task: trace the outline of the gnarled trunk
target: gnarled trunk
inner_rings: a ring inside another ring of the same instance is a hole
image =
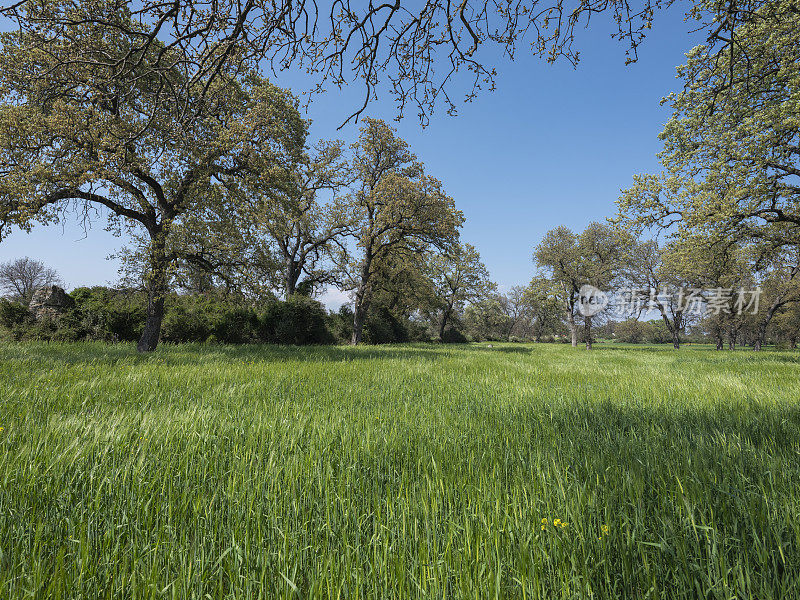
[[[291,258],[287,258],[285,262],[285,268],[286,270],[284,278],[285,294],[286,301],[287,300],[296,293],[298,283],[302,270],[296,261]]]
[[[728,349],[732,351],[736,349],[738,334],[738,329],[733,325],[729,328],[728,337]]]
[[[365,249],[365,257],[363,265],[361,269],[361,279],[355,296],[354,311],[353,333],[351,339],[351,345],[357,345],[362,341],[363,329],[364,324],[371,300],[371,296],[369,288],[371,273],[371,265],[373,257],[370,248]]]
[[[716,335],[716,350],[723,350],[724,346],[724,343],[722,331],[718,331]]]
[[[351,339],[351,345],[357,345],[362,342],[363,329],[369,306],[369,302],[363,301],[359,302],[357,299],[354,315],[353,332]]]
[[[167,274],[168,262],[165,250],[165,233],[159,228],[155,233],[151,234],[150,253],[149,261],[150,265],[147,282],[148,303],[145,323],[143,331],[137,345],[137,351],[143,353],[155,350],[159,342],[161,326],[164,315],[164,306],[167,289]]]

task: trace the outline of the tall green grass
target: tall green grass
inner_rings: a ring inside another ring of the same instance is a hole
[[[147,358],[122,345],[2,345],[0,352],[0,598],[761,598],[800,598],[800,354],[597,348],[591,352],[553,345],[400,346],[375,348],[163,347]]]

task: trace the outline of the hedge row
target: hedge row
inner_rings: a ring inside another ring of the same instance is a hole
[[[285,301],[275,300],[257,308],[218,294],[202,295],[170,295],[166,302],[166,312],[162,327],[162,341],[170,343],[194,342],[239,344],[248,343],[268,343],[297,345],[326,344],[349,341],[352,331],[353,311],[345,306],[335,313],[328,314],[320,303],[310,298],[298,296]],[[147,298],[140,291],[118,290],[100,286],[79,288],[70,293],[76,305],[57,316],[36,320],[23,305],[0,299],[0,324],[17,340],[41,340],[64,341],[95,340],[131,342],[139,338],[144,324]],[[363,331],[366,343],[390,343],[426,339],[425,327],[399,319],[384,307],[375,307],[369,314]]]

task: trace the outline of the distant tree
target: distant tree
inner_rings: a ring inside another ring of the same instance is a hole
[[[760,351],[766,340],[768,328],[774,317],[789,305],[800,302],[800,250],[792,250],[788,252],[781,252],[776,255],[772,255],[764,262],[756,261],[756,274],[761,294],[758,313],[755,319],[755,327],[753,345],[754,351]]]
[[[512,286],[508,292],[499,296],[500,305],[508,320],[507,330],[505,336],[507,340],[510,340],[513,333],[526,319],[530,317],[530,306],[523,286]]]
[[[563,330],[562,310],[557,297],[557,288],[555,289],[552,281],[541,277],[534,277],[525,290],[524,300],[528,308],[531,320],[531,331],[533,339],[538,342],[546,336],[553,336],[561,334]]]
[[[777,313],[770,326],[771,332],[777,341],[787,344],[789,348],[796,349],[800,340],[800,301],[796,301],[785,306],[783,310]]]
[[[620,229],[599,223],[590,223],[582,233],[576,234],[564,226],[549,231],[534,252],[534,259],[538,267],[546,272],[553,283],[563,308],[570,331],[573,346],[577,346],[578,330],[576,320],[582,286],[591,286],[604,292],[610,291],[613,284],[622,272],[625,252],[630,242],[630,236]],[[593,315],[583,314],[583,326],[586,348],[592,349],[592,327]]]
[[[468,334],[475,340],[502,340],[507,339],[507,333],[509,329],[509,318],[506,312],[499,294],[492,294],[485,298],[467,305],[464,311],[463,320]]]
[[[224,56],[209,56],[209,63],[196,63],[189,44],[166,45],[159,40],[159,31],[133,13],[132,5],[101,0],[90,7],[109,19],[87,22],[79,18],[89,6],[56,1],[45,8],[28,3],[22,27],[1,35],[0,62],[0,232],[7,223],[28,230],[34,222],[49,223],[61,219],[70,208],[87,220],[96,208],[107,211],[114,229],[135,229],[146,243],[144,276],[149,299],[146,323],[137,349],[151,352],[158,343],[170,270],[187,245],[181,240],[196,235],[196,224],[224,211],[222,205],[241,201],[248,185],[284,185],[288,164],[295,163],[305,144],[306,124],[300,117],[294,97]],[[164,89],[181,89],[180,101],[165,101]],[[221,231],[215,242],[223,246],[227,237]],[[186,260],[202,261],[203,256],[185,256]]]
[[[610,293],[613,287],[622,275],[624,268],[625,257],[632,240],[631,236],[625,231],[602,223],[590,223],[578,237],[578,248],[580,259],[580,270],[584,283],[606,293]],[[586,349],[592,349],[592,327],[594,315],[584,311],[584,330]]]
[[[534,251],[534,261],[538,268],[546,272],[548,281],[552,284],[553,295],[557,298],[562,307],[569,330],[573,347],[577,347],[578,337],[578,330],[576,321],[577,305],[579,298],[579,290],[585,282],[582,271],[580,250],[578,236],[566,226],[560,226],[547,232],[543,239]]]
[[[438,325],[439,340],[443,338],[447,326],[455,314],[460,313],[466,303],[478,301],[486,297],[497,288],[490,280],[489,272],[481,261],[478,251],[470,244],[458,243],[450,251],[443,253],[432,253],[428,261],[428,269],[433,285],[435,297],[435,306],[439,314]]]
[[[23,257],[0,264],[0,291],[9,299],[28,306],[37,290],[41,288],[62,283],[58,273],[41,262],[27,257]]]
[[[346,286],[354,291],[354,325],[351,343],[355,345],[361,342],[364,322],[372,300],[374,279],[382,263],[398,253],[422,253],[432,245],[447,252],[458,239],[458,228],[463,224],[463,214],[455,208],[453,200],[444,193],[440,182],[424,174],[422,166],[408,148],[407,143],[397,137],[392,129],[381,120],[366,119],[358,142],[353,145],[355,188],[350,199],[357,220],[353,232],[359,255],[344,254],[340,264],[347,280]]]
[[[636,241],[629,247],[625,261],[623,277],[628,289],[624,292],[631,297],[622,300],[630,302],[635,310],[637,318],[649,310],[657,310],[671,336],[674,349],[680,349],[681,335],[695,315],[690,312],[699,307],[692,303],[691,295],[699,284],[696,272],[694,278],[691,274],[695,269],[687,264],[698,259],[695,253],[685,254],[686,246],[674,242],[661,247],[656,240]],[[702,306],[702,298],[698,298],[700,308]]]
[[[703,289],[704,316],[700,324],[715,341],[717,350],[722,350],[727,338],[729,350],[735,348],[741,331],[752,318],[744,308],[749,300],[744,292],[755,287],[750,260],[750,249],[740,244],[722,243],[716,236],[694,235],[681,238],[677,243],[679,248],[678,253],[682,257],[687,268],[691,268],[691,277],[699,282]]]

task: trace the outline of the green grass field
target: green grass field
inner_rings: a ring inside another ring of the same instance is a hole
[[[750,598],[762,600],[800,597],[800,354],[600,347],[591,352],[554,345],[507,345],[292,348],[183,346],[163,348],[144,358],[127,346],[1,344],[0,357],[0,599],[13,598]]]

